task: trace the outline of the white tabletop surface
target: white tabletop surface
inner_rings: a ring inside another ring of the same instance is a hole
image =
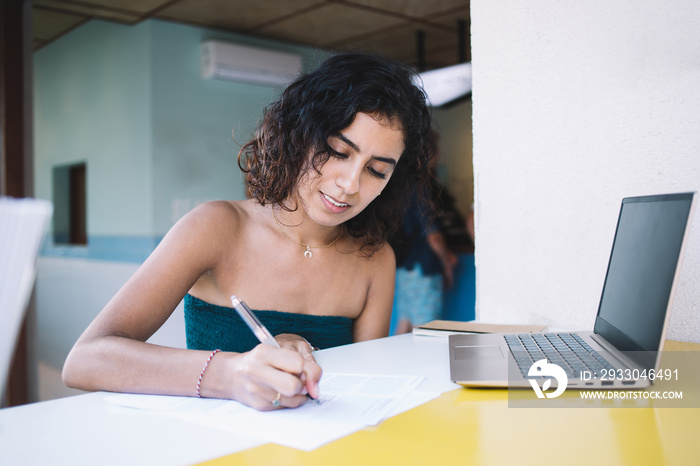
[[[104,401],[110,393],[99,392],[0,410],[0,465],[125,465],[181,465],[201,462],[260,445],[261,441],[236,435],[143,411],[120,409]],[[447,338],[416,336],[406,334],[324,350],[315,353],[318,361],[325,371],[331,372],[426,376],[418,389],[440,393],[460,387],[449,380]]]

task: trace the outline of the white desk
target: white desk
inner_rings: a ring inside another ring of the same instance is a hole
[[[104,398],[112,394],[101,392],[0,410],[0,465],[25,465],[64,464],[77,465],[169,465],[192,464],[220,457],[261,445],[259,440],[237,436],[185,422],[154,415],[145,411],[119,409],[106,402]],[[441,393],[458,387],[449,380],[448,360],[446,339],[404,335],[324,350],[315,354],[325,371],[378,374],[419,375],[428,377],[418,388]]]
[[[99,393],[0,410],[0,465],[180,465],[206,462],[208,466],[284,464],[288,466],[342,465],[423,466],[427,464],[530,465],[564,461],[568,465],[700,465],[697,427],[700,423],[700,409],[660,408],[557,408],[527,409],[509,408],[507,389],[461,389],[449,381],[447,342],[446,338],[403,335],[318,352],[319,363],[329,372],[345,372],[426,376],[419,389],[443,393],[438,398],[384,421],[375,427],[364,429],[308,452],[272,444],[261,445],[259,441],[168,418],[149,412],[112,407],[105,399],[109,394]],[[668,342],[666,350],[699,351],[700,345]]]

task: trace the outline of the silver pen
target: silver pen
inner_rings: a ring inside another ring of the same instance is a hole
[[[261,343],[280,348],[282,348],[269,331],[255,315],[245,302],[240,299],[235,294],[230,297],[232,303],[232,307],[237,311],[240,316]]]
[[[233,294],[230,298],[233,307],[261,343],[280,348],[281,347],[269,330],[264,325],[255,315],[245,302]],[[306,396],[311,400],[319,403],[320,401],[312,397],[307,392]]]

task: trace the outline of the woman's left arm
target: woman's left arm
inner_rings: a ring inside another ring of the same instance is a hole
[[[393,249],[387,243],[369,259],[371,279],[365,305],[360,315],[353,324],[353,340],[356,342],[374,339],[388,336],[389,332],[394,297],[396,265]]]

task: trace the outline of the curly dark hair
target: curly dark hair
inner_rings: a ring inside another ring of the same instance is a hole
[[[427,184],[431,176],[428,163],[432,153],[431,118],[423,89],[414,83],[415,72],[406,66],[384,57],[361,53],[347,53],[330,57],[314,71],[301,76],[288,86],[279,99],[265,108],[263,118],[254,138],[243,146],[238,155],[238,165],[245,174],[249,195],[263,205],[267,203],[279,204],[296,194],[299,181],[311,168],[319,172],[332,153],[328,140],[352,124],[357,113],[365,113],[384,118],[400,127],[403,134],[405,148],[382,195],[369,204],[361,213],[344,224],[353,237],[362,239],[361,251],[368,256],[383,246],[389,236],[401,223],[401,219],[409,200],[411,190]]]

